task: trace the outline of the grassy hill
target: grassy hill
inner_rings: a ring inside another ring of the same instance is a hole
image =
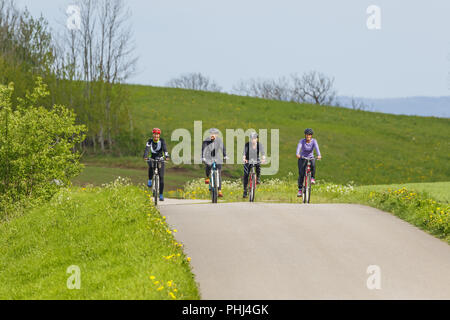
[[[358,185],[367,185],[422,182],[448,181],[450,176],[449,153],[450,119],[426,117],[404,116],[358,111],[342,108],[290,103],[215,93],[134,85],[130,87],[131,109],[136,127],[149,136],[142,139],[142,147],[151,133],[151,129],[156,126],[164,129],[163,137],[169,142],[170,150],[177,144],[170,141],[172,131],[179,128],[185,128],[193,134],[194,121],[203,121],[203,130],[213,127],[217,127],[224,132],[228,129],[276,129],[280,129],[280,166],[279,177],[285,176],[290,172],[297,173],[296,147],[306,127],[314,127],[324,158],[318,165],[318,178],[342,184],[353,181]],[[97,157],[93,159],[85,159],[92,167],[125,168],[141,169],[142,180],[146,180],[145,165],[140,159]],[[191,174],[181,179],[176,178],[169,189],[173,189],[177,183],[190,179],[194,175],[203,176],[203,171],[200,166],[185,166],[184,168],[170,169],[167,176],[179,174],[179,170],[187,170]],[[241,176],[242,167],[238,165],[227,165],[225,171],[226,176],[236,178]],[[79,179],[79,183],[88,182],[95,174]],[[109,172],[112,181],[114,174],[114,169]]]

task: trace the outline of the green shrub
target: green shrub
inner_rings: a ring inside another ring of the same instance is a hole
[[[54,106],[50,111],[37,104],[49,94],[46,85],[39,79],[33,92],[27,94],[25,99],[20,99],[17,108],[13,109],[11,100],[14,90],[13,84],[6,86],[0,85],[0,218],[4,218],[13,203],[19,203],[29,198],[38,198],[49,199],[61,186],[70,184],[70,180],[81,172],[82,166],[79,162],[79,154],[74,152],[75,146],[83,140],[85,127],[80,125],[75,125],[75,113],[62,106]]]

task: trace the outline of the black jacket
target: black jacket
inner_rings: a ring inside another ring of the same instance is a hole
[[[247,160],[260,160],[260,155],[265,156],[265,151],[263,146],[259,141],[257,144],[257,148],[255,151],[254,149],[250,150],[251,149],[250,144],[250,142],[247,142],[245,145],[244,151],[243,155],[245,156]]]
[[[209,138],[209,139],[205,140],[202,145],[202,158],[205,159],[208,164],[213,162],[213,160],[217,160],[215,161],[220,164],[223,162],[222,160],[216,152],[217,151],[222,153],[224,159],[226,156],[226,150],[225,146],[220,138],[216,138],[214,141]]]
[[[163,158],[167,158],[170,156],[169,155],[166,144],[164,139],[160,139],[156,144],[153,140],[154,139],[150,139],[147,143],[145,150],[144,157],[145,158],[150,158],[155,159],[165,157]]]

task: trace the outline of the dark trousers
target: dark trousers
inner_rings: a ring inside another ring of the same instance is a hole
[[[249,180],[250,170],[250,164],[244,164],[244,181],[243,179],[244,190],[247,190]],[[255,165],[255,169],[258,179],[261,175],[261,166],[259,165]]]
[[[219,190],[222,190],[222,180],[221,176],[222,166],[221,164],[216,164],[217,170],[218,170],[219,180]],[[212,165],[210,165],[206,164],[206,177],[209,178],[210,178],[212,167]]]
[[[165,167],[165,163],[161,163],[161,166],[159,170],[160,184],[160,194],[162,195],[164,192],[164,179]],[[148,163],[149,167],[149,180],[153,180],[154,170],[154,166],[158,165],[159,164],[155,163],[149,161]]]
[[[303,188],[303,186],[305,175],[306,168],[308,160],[302,158],[298,160],[299,176],[298,184],[299,190]],[[316,169],[315,160],[312,160],[311,163],[311,168],[312,178],[315,179]]]

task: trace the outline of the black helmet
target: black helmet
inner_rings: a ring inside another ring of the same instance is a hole
[[[314,133],[313,129],[309,128],[305,130],[305,135],[314,135]]]

